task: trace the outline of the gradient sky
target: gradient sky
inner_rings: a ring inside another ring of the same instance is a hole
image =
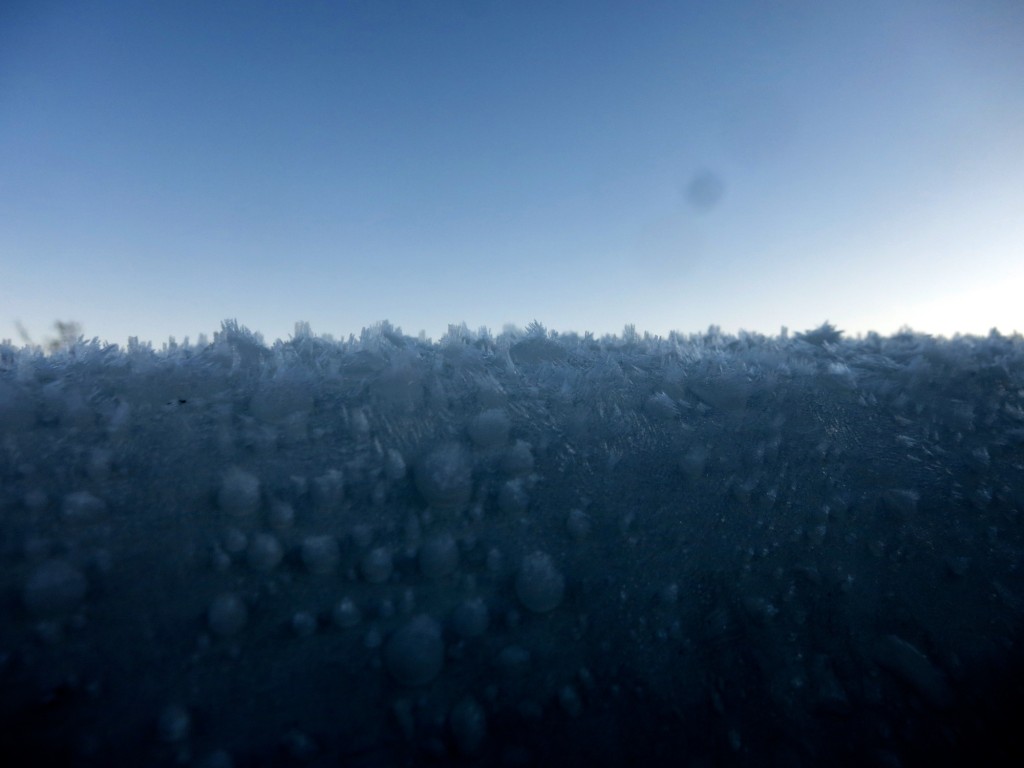
[[[7,0],[0,5],[0,337],[17,338],[16,321],[42,342],[57,319],[79,321],[85,335],[123,344],[129,335],[156,341],[208,333],[232,317],[269,339],[288,337],[296,320],[308,320],[316,332],[345,336],[381,319],[437,339],[451,322],[492,328],[538,320],[557,331],[619,332],[627,322],[654,333],[702,331],[710,324],[769,333],[813,327],[828,319],[850,334],[911,328],[938,334],[1024,331],[1024,6],[1019,0],[806,2],[673,2],[486,0],[60,2]]]

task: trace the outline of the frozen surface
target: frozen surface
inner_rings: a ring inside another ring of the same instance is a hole
[[[597,338],[549,332],[539,325],[494,336],[455,327],[437,343],[405,336],[385,322],[341,343],[298,326],[293,339],[271,345],[230,321],[208,344],[118,348],[83,341],[55,354],[0,344],[0,750],[5,764],[258,766],[452,764],[469,765],[818,765],[829,762],[898,766],[975,758],[984,748],[1000,763],[1019,757],[1024,613],[1021,518],[1024,501],[1024,339],[997,335],[943,340],[914,334],[849,340],[827,325],[798,336],[639,336]]]

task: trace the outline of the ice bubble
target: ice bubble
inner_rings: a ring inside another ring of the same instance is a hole
[[[578,694],[573,686],[569,685],[565,685],[559,692],[559,704],[565,713],[574,718],[578,717],[582,712],[582,703]]]
[[[227,571],[231,566],[231,557],[219,546],[214,546],[211,551],[211,557],[210,562],[214,570],[222,573]]]
[[[579,509],[574,509],[569,512],[566,522],[566,528],[569,534],[573,539],[578,541],[587,537],[591,530],[591,519],[586,513]]]
[[[449,726],[455,746],[460,754],[468,757],[477,753],[481,748],[486,737],[487,729],[486,713],[480,704],[471,696],[466,696],[454,706],[449,716]]]
[[[510,421],[505,411],[499,408],[492,408],[482,412],[471,421],[468,431],[473,443],[481,448],[488,448],[502,445],[507,441],[510,429]]]
[[[247,555],[248,565],[255,570],[268,572],[276,568],[283,558],[283,550],[276,537],[271,534],[262,533],[254,536],[249,544]]]
[[[564,578],[555,566],[550,556],[544,552],[538,551],[524,557],[515,582],[515,589],[521,603],[529,610],[540,613],[552,610],[560,605],[564,597],[565,585]]]
[[[482,597],[474,597],[461,602],[455,609],[452,616],[452,626],[456,634],[465,639],[479,637],[486,632],[489,622],[489,613],[487,605]]]
[[[229,636],[238,633],[246,624],[248,612],[245,603],[235,593],[223,593],[215,598],[209,608],[207,617],[210,630],[215,634],[221,636]]]
[[[168,743],[175,743],[183,741],[188,737],[191,724],[191,719],[187,710],[179,705],[172,704],[165,707],[161,713],[158,722],[158,731],[161,741]]]
[[[340,550],[336,539],[329,535],[315,535],[306,537],[303,541],[301,547],[301,559],[308,570],[312,573],[320,575],[329,575],[337,569],[340,561]]]
[[[393,568],[393,562],[391,552],[385,547],[377,547],[366,553],[361,562],[360,567],[362,573],[367,582],[374,584],[384,583],[390,578]]]
[[[359,624],[362,618],[362,612],[351,598],[346,597],[339,601],[335,607],[332,615],[334,623],[341,628],[350,628]]]
[[[493,575],[500,575],[505,567],[505,558],[501,551],[496,547],[492,547],[488,552],[486,556],[486,567],[488,572]]]
[[[237,555],[245,551],[248,545],[248,539],[244,532],[237,528],[231,527],[224,532],[223,541],[224,550],[231,555]]]
[[[459,553],[458,546],[453,536],[449,533],[441,533],[428,538],[421,547],[419,553],[419,565],[421,573],[428,578],[436,579],[446,576],[456,571],[459,565]]]
[[[530,444],[522,440],[517,440],[514,445],[507,450],[502,461],[502,468],[504,472],[510,475],[521,475],[530,473],[534,467],[534,459]]]
[[[81,571],[67,561],[59,559],[51,559],[42,563],[33,570],[24,588],[23,599],[26,606],[32,614],[40,617],[61,615],[73,611],[82,602],[87,590],[87,581]]]
[[[308,611],[297,611],[293,616],[291,622],[292,629],[299,637],[308,637],[315,633],[317,626],[317,617]]]
[[[312,483],[312,489],[314,502],[318,509],[328,511],[334,509],[342,502],[344,495],[344,484],[342,471],[336,469],[332,469],[314,479]]]
[[[295,511],[291,504],[284,502],[277,502],[272,505],[268,515],[268,519],[270,526],[279,531],[289,530],[293,525],[295,517]]]
[[[106,502],[85,490],[68,494],[64,498],[62,504],[62,514],[64,519],[71,522],[87,522],[97,520],[106,512]]]
[[[392,634],[384,648],[384,663],[389,673],[401,684],[413,686],[426,684],[436,678],[441,671],[444,660],[444,647],[441,628],[438,622],[429,615],[421,614],[416,616]]]
[[[393,601],[387,598],[385,598],[378,603],[376,612],[378,617],[383,620],[387,620],[394,617],[396,609]]]
[[[441,508],[456,508],[468,502],[472,491],[472,478],[470,461],[462,447],[454,443],[448,443],[434,450],[418,462],[415,473],[416,487],[430,505]]]
[[[529,651],[522,647],[517,645],[508,645],[503,648],[498,655],[497,660],[497,665],[507,672],[516,673],[521,673],[530,664],[531,658]]]
[[[233,468],[224,475],[218,494],[218,504],[221,509],[230,514],[241,517],[250,515],[258,510],[260,503],[260,482],[255,475],[237,468]]]
[[[374,624],[369,627],[369,628],[364,636],[363,641],[364,647],[372,650],[380,647],[383,642],[383,635],[378,625]]]
[[[529,497],[520,479],[514,479],[504,483],[500,489],[498,495],[498,506],[501,511],[506,514],[522,514],[528,509],[529,503]]]

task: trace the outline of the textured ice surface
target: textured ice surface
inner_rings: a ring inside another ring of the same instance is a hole
[[[497,337],[456,326],[436,344],[382,324],[342,342],[302,332],[269,346],[236,323],[226,323],[211,344],[116,348],[85,341],[53,355],[0,343],[0,751],[5,765],[669,765],[974,764],[982,751],[1007,764],[1019,747],[1024,611],[1021,512],[1024,501],[1024,342],[1018,337],[935,339],[912,333],[849,340],[827,326],[797,337],[720,334],[606,337],[511,329]]]

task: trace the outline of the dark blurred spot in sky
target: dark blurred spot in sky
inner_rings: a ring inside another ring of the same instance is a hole
[[[690,206],[699,211],[709,211],[718,205],[724,193],[724,183],[718,175],[708,170],[702,170],[695,174],[686,185],[684,191],[686,200]]]

